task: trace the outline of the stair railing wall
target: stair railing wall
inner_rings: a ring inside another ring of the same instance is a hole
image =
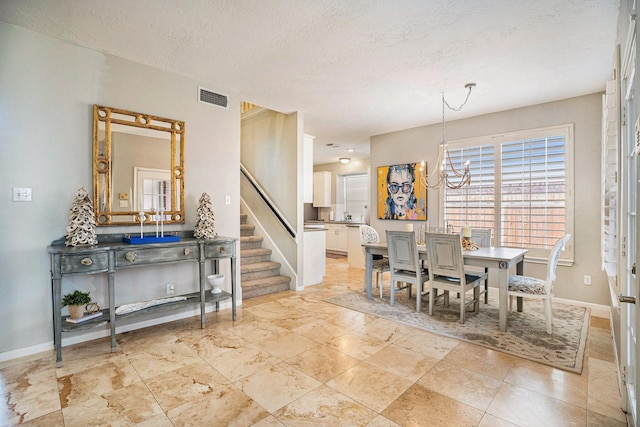
[[[284,215],[280,211],[276,205],[269,197],[267,193],[241,162],[240,166],[241,172],[244,177],[253,188],[269,209],[281,224],[291,236],[294,240],[296,236],[296,231],[286,219]]]
[[[258,191],[259,185],[254,186],[245,174],[241,172],[240,188],[241,206],[243,213],[246,213],[248,217],[248,222],[256,227],[256,233],[264,237],[263,246],[272,250],[272,260],[281,264],[281,274],[292,277],[291,284],[291,289],[296,290],[298,279],[297,271],[294,267],[297,263],[297,245],[295,234],[291,233],[274,212],[273,206],[269,206],[267,199],[261,196]]]

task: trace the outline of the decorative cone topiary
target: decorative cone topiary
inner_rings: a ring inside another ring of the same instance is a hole
[[[215,232],[213,208],[211,202],[210,197],[206,192],[201,195],[199,201],[199,205],[197,209],[197,219],[193,237],[201,239],[212,239],[216,237],[217,233]]]
[[[81,187],[77,192],[69,212],[69,223],[66,229],[67,233],[65,246],[85,246],[94,245],[98,243],[96,232],[96,225],[95,216],[93,208],[93,204],[85,188]]]

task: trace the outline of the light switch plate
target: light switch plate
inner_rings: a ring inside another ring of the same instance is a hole
[[[229,195],[226,195],[225,198],[225,205],[230,205],[231,203],[231,199]]]
[[[13,201],[16,202],[31,202],[32,200],[32,189],[30,188],[15,188],[14,186],[13,191]]]

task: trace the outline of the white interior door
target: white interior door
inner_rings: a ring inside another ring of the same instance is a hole
[[[640,252],[640,238],[638,234],[640,229],[640,198],[637,193],[640,188],[638,181],[640,174],[640,163],[638,159],[640,145],[638,139],[640,128],[640,117],[637,122],[626,125],[623,134],[621,162],[623,166],[622,176],[626,215],[624,239],[628,239],[626,243],[625,277],[620,283],[621,323],[621,358],[619,367],[622,371],[623,387],[621,391],[623,407],[627,413],[628,419],[632,420],[632,425],[637,426],[638,415],[637,400],[639,383],[637,370],[639,353],[637,349],[638,332],[640,328],[640,320],[637,315],[637,306],[640,275],[636,273],[638,268],[637,257]],[[626,117],[638,117],[634,105],[635,79],[635,49],[631,49],[629,70],[625,70],[623,83],[625,91]],[[623,251],[625,246],[623,239]]]

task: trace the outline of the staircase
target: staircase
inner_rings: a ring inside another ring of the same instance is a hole
[[[255,226],[247,224],[247,214],[240,214],[240,252],[242,299],[244,300],[260,296],[289,290],[291,278],[287,276],[280,275],[280,268],[281,264],[270,260],[272,250],[262,247],[263,237],[254,235],[255,230]]]

